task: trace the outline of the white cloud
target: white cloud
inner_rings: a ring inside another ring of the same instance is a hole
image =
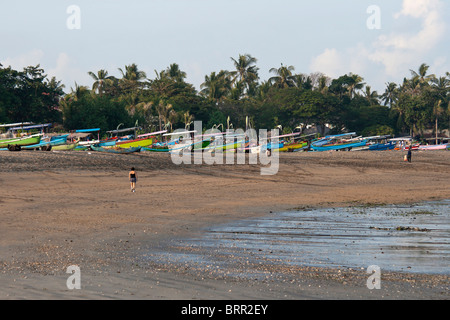
[[[65,85],[67,90],[68,89],[75,86],[75,81],[79,85],[85,85],[92,82],[92,79],[88,76],[87,72],[82,71],[80,68],[76,67],[76,61],[69,57],[68,53],[60,53],[56,61],[56,67],[48,69],[47,75],[48,73],[49,78],[54,77],[58,80],[62,81]]]
[[[32,51],[13,57],[9,57],[1,61],[0,62],[4,67],[12,66],[10,67],[16,70],[21,70],[26,67],[40,64],[45,71],[49,78],[56,77],[57,80],[65,84],[66,88],[74,87],[75,81],[80,85],[85,85],[91,83],[92,81],[86,73],[76,66],[76,62],[66,53],[60,53],[58,56],[56,61],[48,67],[48,58],[41,49],[33,49]]]
[[[331,77],[337,77],[347,72],[343,67],[343,59],[340,54],[336,49],[332,48],[331,49],[327,48],[325,51],[318,56],[312,59],[312,61],[310,65],[310,69],[314,72],[321,72]]]
[[[414,34],[405,33],[401,34],[392,33],[388,35],[383,35],[378,38],[376,42],[372,44],[374,51],[368,58],[372,61],[384,64],[386,74],[393,76],[411,66],[411,64],[419,65],[426,61],[420,61],[421,57],[426,53],[431,51],[442,38],[445,32],[445,23],[441,15],[441,4],[440,0],[404,0],[401,12],[397,13],[394,17],[397,19],[404,17],[410,17],[418,19],[422,19],[422,28],[418,33]]]
[[[418,18],[421,22],[419,31],[408,33],[393,32],[380,35],[376,40],[368,44],[359,44],[350,48],[338,50],[334,48],[329,48],[312,60],[310,67],[311,71],[321,71],[332,77],[351,72],[364,76],[363,72],[370,67],[378,73],[374,77],[386,79],[390,76],[396,78],[405,76],[405,71],[417,67],[424,62],[428,54],[433,53],[433,49],[443,40],[446,30],[446,25],[443,15],[443,5],[442,0],[403,0],[401,11],[393,15],[398,24],[417,23]],[[427,61],[434,64],[442,65],[442,58],[437,61]],[[381,15],[387,15],[382,10]],[[383,69],[377,68],[380,64]],[[382,78],[379,73],[383,73]]]
[[[1,64],[5,67],[12,66],[10,67],[16,70],[21,70],[26,67],[31,66],[35,66],[42,63],[41,62],[41,61],[44,55],[43,51],[39,49],[33,49],[32,51],[25,53],[15,57],[8,57],[4,60],[0,61]]]

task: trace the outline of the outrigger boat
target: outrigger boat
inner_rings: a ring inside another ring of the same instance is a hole
[[[0,140],[0,149],[15,150],[19,150],[23,147],[27,147],[26,146],[39,144],[41,140],[42,134],[36,134],[38,135],[27,136],[19,138],[15,138],[5,139]]]
[[[418,148],[418,150],[423,150],[421,151],[430,150],[444,150],[450,147],[450,143],[448,144],[430,145],[420,145]]]
[[[78,147],[78,142],[74,143],[59,145],[52,147],[52,150],[59,151],[68,151],[75,150],[76,147]]]
[[[351,133],[343,134],[327,136],[316,141],[311,144],[311,149],[315,151],[328,151],[347,150],[351,150],[352,148],[361,147],[367,145],[367,140],[360,138],[350,138],[356,133]]]
[[[401,137],[397,138],[393,138],[388,140],[396,143],[394,150],[408,150],[411,146],[411,150],[418,150],[419,148],[420,143],[413,143],[413,141],[411,137]]]
[[[353,148],[352,147],[351,151],[379,151],[390,150],[394,149],[394,148],[396,144],[392,141],[388,141],[389,135],[380,135],[376,136],[371,136],[362,138],[361,140],[367,140],[367,144],[359,147]]]
[[[11,136],[8,138],[0,139],[0,149],[14,151],[20,150],[24,147],[31,145],[35,145],[40,143],[43,135],[44,135],[44,129],[50,127],[52,124],[48,124],[30,125],[24,126],[24,124],[30,124],[30,122],[25,123],[18,123],[2,125],[0,126],[4,128],[9,128],[6,135]],[[25,135],[19,138],[17,132],[22,131],[34,130],[36,129],[40,129],[41,133],[30,135]]]
[[[51,137],[42,137],[40,143],[32,145],[30,145],[22,147],[22,149],[29,150],[35,150],[39,149],[43,151],[49,151],[53,148],[57,146],[64,145],[68,142],[67,141],[68,134],[63,134],[65,135],[59,135]]]
[[[132,153],[139,152],[141,151],[141,147],[122,148],[120,147],[102,147],[94,145],[91,145],[90,147],[93,151],[109,153],[120,154],[128,154]]]

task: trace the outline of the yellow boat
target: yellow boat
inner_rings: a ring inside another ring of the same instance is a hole
[[[137,139],[132,140],[128,140],[120,141],[116,142],[116,146],[127,149],[128,148],[142,147],[146,147],[151,146],[153,142],[153,138],[139,138]]]
[[[305,147],[309,144],[308,143],[303,141],[304,142],[296,142],[288,144],[284,144],[282,148],[277,149],[273,149],[273,151],[286,152],[291,152],[297,149],[300,149]]]

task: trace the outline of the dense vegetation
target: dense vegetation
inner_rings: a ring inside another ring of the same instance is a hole
[[[191,84],[186,82],[186,75],[177,64],[170,65],[167,69],[157,72],[154,79],[149,79],[144,71],[140,70],[136,64],[131,64],[119,69],[121,78],[109,76],[107,71],[88,72],[94,82],[91,87],[75,85],[69,92],[64,92],[64,86],[55,78],[49,79],[39,65],[27,67],[22,72],[0,65],[0,123],[28,121],[59,124],[65,130],[99,127],[104,131],[115,129],[118,125],[133,126],[137,123],[147,132],[162,129],[188,128],[194,119],[203,121],[203,128],[218,127],[225,130],[228,126],[244,128],[247,115],[253,127],[270,129],[281,125],[284,132],[290,132],[298,126],[305,127],[312,124],[319,125],[322,129],[325,124],[332,124],[333,132],[354,131],[362,135],[389,134],[421,134],[428,129],[439,132],[450,127],[450,73],[439,76],[428,74],[429,65],[423,64],[400,83],[387,83],[384,93],[373,91],[360,75],[348,74],[332,79],[322,74],[296,74],[294,67],[284,65],[270,70],[272,77],[262,82],[258,74],[257,60],[249,55],[241,55],[236,59],[230,59],[234,67],[232,71],[222,70],[206,75],[199,92]]]

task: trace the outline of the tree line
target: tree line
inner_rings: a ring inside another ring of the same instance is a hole
[[[230,60],[234,69],[216,71],[206,76],[199,90],[186,81],[187,75],[175,62],[164,70],[156,71],[153,80],[134,63],[118,69],[120,77],[111,76],[107,70],[92,71],[88,72],[92,79],[92,86],[75,85],[68,90],[54,77],[50,79],[39,65],[27,67],[20,71],[0,65],[0,123],[31,121],[38,123],[53,123],[62,130],[99,127],[103,132],[114,129],[119,125],[130,126],[137,124],[146,132],[190,127],[195,119],[203,122],[203,128],[245,128],[247,118],[255,129],[281,127],[285,133],[299,127],[303,129],[310,125],[317,125],[323,133],[326,124],[330,125],[333,133],[354,132],[364,136],[384,134],[397,135],[422,135],[427,129],[437,133],[450,128],[450,72],[439,76],[428,73],[429,67],[425,62],[404,78],[402,83],[387,82],[385,91],[381,93],[373,90],[360,75],[349,73],[333,79],[321,73],[304,74],[296,72],[292,65],[283,65],[270,69],[271,78],[264,80],[260,79],[256,58],[246,54]]]

